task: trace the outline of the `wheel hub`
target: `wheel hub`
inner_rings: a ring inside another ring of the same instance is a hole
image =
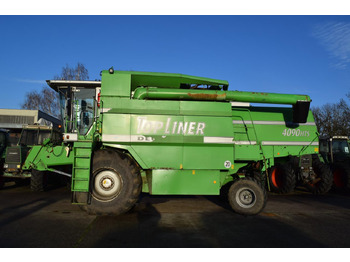
[[[106,190],[107,190],[111,189],[114,185],[113,181],[109,178],[106,178],[102,180],[101,186]]]
[[[242,188],[236,192],[236,200],[239,205],[240,206],[244,208],[248,208],[252,207],[255,203],[256,202],[256,198],[255,194],[253,190],[249,188]]]
[[[101,200],[105,200],[108,201],[114,199],[120,192],[122,188],[122,180],[120,176],[117,172],[110,170],[104,170],[100,172],[95,176],[94,181],[93,195],[97,198]]]

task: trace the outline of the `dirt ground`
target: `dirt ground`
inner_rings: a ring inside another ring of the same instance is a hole
[[[129,247],[138,248],[142,247],[169,248],[206,247],[234,248],[287,247],[310,247],[350,247],[350,228],[348,224],[350,220],[350,196],[330,193],[324,196],[315,196],[307,192],[300,190],[288,195],[269,194],[268,202],[265,209],[259,215],[246,217],[235,213],[231,210],[228,204],[217,196],[153,196],[142,194],[140,201],[129,213],[119,216],[92,216],[87,214],[77,206],[70,203],[71,196],[69,190],[63,187],[59,188],[52,188],[46,192],[31,192],[28,185],[19,187],[8,183],[4,189],[0,190],[0,247],[67,247],[102,247],[125,248]]]

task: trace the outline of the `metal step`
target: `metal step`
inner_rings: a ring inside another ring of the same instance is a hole
[[[84,192],[89,193],[90,174],[91,158],[91,153],[92,143],[84,141],[82,142],[74,142],[74,157],[72,177],[72,188],[73,193],[76,191],[80,192]]]

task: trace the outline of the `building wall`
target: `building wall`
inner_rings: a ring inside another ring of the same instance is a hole
[[[13,109],[0,109],[0,128],[10,130],[10,141],[12,145],[17,144],[23,127],[23,125],[31,125],[37,123],[40,119],[44,119],[46,121],[39,121],[42,122],[51,122],[56,129],[61,123],[60,120],[43,112],[39,110],[35,110]]]

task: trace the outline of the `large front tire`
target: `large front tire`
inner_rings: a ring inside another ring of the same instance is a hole
[[[333,171],[333,187],[336,191],[343,192],[350,192],[350,166],[344,165],[335,165],[333,168],[332,173]]]
[[[267,198],[267,194],[265,189],[263,189],[255,179],[246,177],[246,178],[236,180],[231,186],[228,193],[228,198],[230,205],[235,212],[244,215],[256,215],[262,211],[266,204]]]
[[[90,214],[97,215],[119,215],[125,213],[133,207],[137,201],[141,192],[142,181],[139,170],[132,160],[127,156],[111,150],[99,150],[94,155],[92,167],[92,179],[91,184],[92,190],[91,194],[92,196],[90,205],[80,206]]]

